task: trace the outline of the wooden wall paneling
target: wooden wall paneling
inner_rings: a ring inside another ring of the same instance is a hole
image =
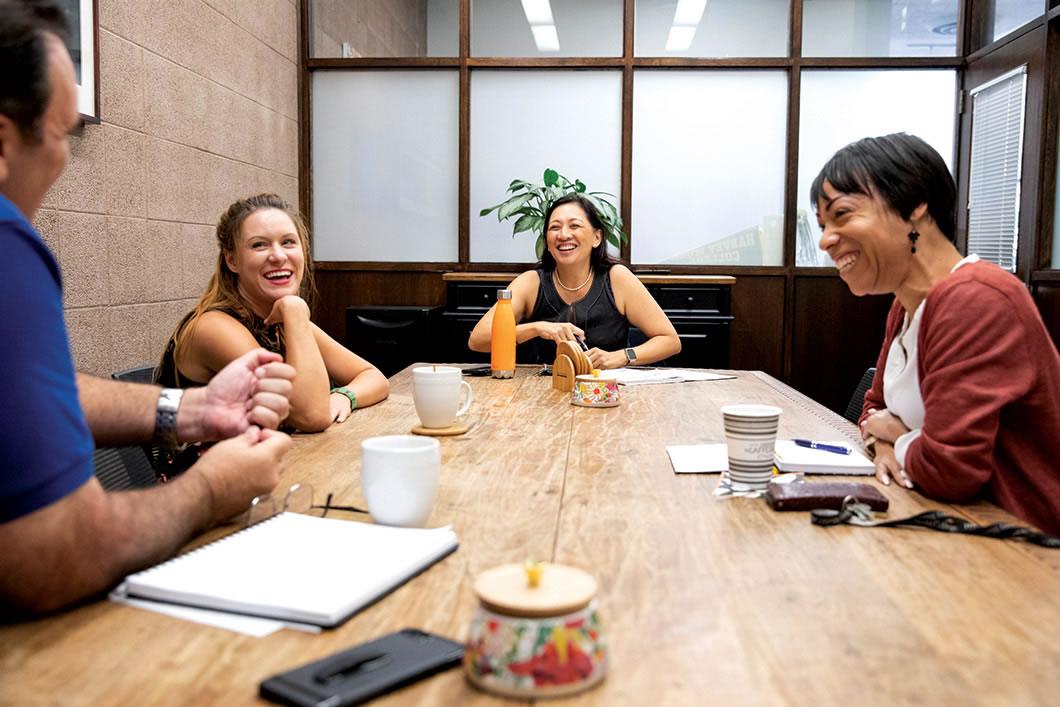
[[[1060,281],[1055,282],[1036,282],[1033,289],[1033,297],[1038,307],[1044,322],[1056,346],[1060,349]]]
[[[314,320],[322,329],[339,342],[345,342],[345,311],[348,306],[377,305],[443,305],[445,301],[445,287],[439,272],[406,271],[369,271],[329,270],[316,273],[317,295],[314,308]]]
[[[731,305],[734,319],[730,327],[730,367],[735,369],[762,370],[778,378],[782,376],[784,365],[785,287],[786,279],[783,275],[759,277],[738,275],[732,289]]]
[[[837,412],[842,414],[864,370],[875,365],[884,336],[886,316],[893,300],[891,296],[855,297],[839,277],[797,276],[795,280],[793,310],[793,331],[791,353],[791,385],[806,395]]]
[[[1057,183],[1060,178],[1058,159],[1060,155],[1060,15],[1050,22],[1047,29],[1045,73],[1044,80],[1046,88],[1041,151],[1042,158],[1039,206],[1039,235],[1034,269],[1060,268],[1060,262],[1052,263],[1053,237],[1058,225],[1055,218]]]

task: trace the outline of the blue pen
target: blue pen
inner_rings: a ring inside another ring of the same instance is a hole
[[[579,345],[582,347],[583,351],[587,352],[589,350],[587,346],[583,340],[579,336],[575,335],[575,338]]]
[[[795,444],[801,447],[816,449],[839,454],[849,455],[851,451],[850,449],[842,446],[825,444],[803,439],[796,439],[793,440]]]

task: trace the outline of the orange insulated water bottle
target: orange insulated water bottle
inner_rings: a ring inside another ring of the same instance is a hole
[[[512,292],[507,289],[497,290],[497,302],[492,321],[491,338],[491,362],[492,378],[512,378],[515,372],[516,346],[516,324],[511,302]]]

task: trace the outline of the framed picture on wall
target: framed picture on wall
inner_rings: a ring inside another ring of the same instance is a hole
[[[67,18],[70,29],[67,47],[74,65],[78,86],[78,109],[85,122],[99,122],[99,76],[98,39],[98,0],[58,0],[57,4],[61,7]]]

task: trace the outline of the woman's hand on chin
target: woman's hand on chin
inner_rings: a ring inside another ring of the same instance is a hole
[[[263,322],[267,325],[289,322],[292,316],[303,314],[307,320],[310,314],[307,303],[300,297],[296,295],[286,295],[276,300],[269,315]]]
[[[628,361],[624,351],[607,351],[597,348],[592,348],[586,354],[590,360],[591,364],[594,369],[614,369],[626,366]]]
[[[542,321],[537,323],[537,337],[558,342],[563,341],[576,341],[576,337],[581,337],[584,341],[584,331],[580,328],[570,323],[554,322],[546,322]]]

